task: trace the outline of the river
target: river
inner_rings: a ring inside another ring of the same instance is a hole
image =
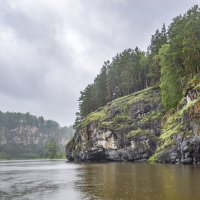
[[[4,200],[83,200],[146,200],[179,200],[200,199],[200,189],[199,185],[200,181],[200,166],[178,165],[146,164],[148,163],[110,163],[88,164],[83,164],[67,163],[63,160],[31,160],[27,161],[0,161],[0,199]]]

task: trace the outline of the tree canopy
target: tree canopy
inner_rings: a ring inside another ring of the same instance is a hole
[[[129,48],[118,54],[109,61],[105,61],[99,73],[92,83],[87,86],[84,91],[81,91],[81,95],[79,99],[79,108],[78,119],[82,119],[88,114],[105,105],[110,101],[122,96],[130,94],[150,86],[159,85],[161,86],[162,102],[163,106],[167,109],[174,107],[182,97],[182,92],[188,79],[196,74],[200,72],[200,9],[196,4],[183,15],[180,15],[174,18],[174,19],[167,29],[164,23],[161,30],[156,30],[155,34],[152,35],[150,44],[147,49],[147,52],[141,51],[137,46],[134,50]]]

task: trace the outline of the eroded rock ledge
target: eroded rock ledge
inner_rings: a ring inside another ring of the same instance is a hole
[[[127,96],[115,100],[104,107],[86,117],[80,124],[73,139],[66,147],[66,155],[69,160],[80,161],[126,161],[145,160],[155,153],[157,145],[157,140],[161,132],[161,119],[162,113],[160,101],[160,88],[149,88],[149,89]]]
[[[66,155],[69,161],[137,161],[146,160],[163,163],[181,163],[185,164],[200,163],[200,87],[198,82],[188,87],[185,96],[176,108],[168,112],[164,112],[161,106],[160,91],[159,87],[150,88],[112,101],[97,111],[89,115],[79,123],[74,138],[66,145]]]
[[[166,163],[175,163],[192,164],[192,163],[196,164],[200,164],[200,85],[196,83],[192,85],[188,88],[184,98],[177,108],[173,113],[169,113],[167,117],[163,127],[162,134],[159,139],[158,145],[159,147],[155,153],[153,157],[157,162]]]

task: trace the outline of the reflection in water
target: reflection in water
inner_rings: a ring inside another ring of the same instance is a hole
[[[200,173],[200,166],[169,165],[153,165],[142,163],[110,163],[88,164],[81,164],[65,163],[65,161],[18,161],[0,162],[0,199],[3,200],[33,200],[37,199],[46,200],[77,200],[81,199],[90,200],[121,200],[178,200],[199,199],[200,193],[199,187]]]
[[[85,195],[85,197],[89,197],[89,199],[112,199],[155,200],[178,200],[199,199],[200,192],[198,188],[199,181],[200,175],[200,168],[197,166],[169,165],[151,165],[143,163],[109,163],[105,164],[89,164],[79,169],[80,182],[76,184],[77,188],[81,190]]]

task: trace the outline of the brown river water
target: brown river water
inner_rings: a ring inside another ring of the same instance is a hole
[[[0,161],[0,199],[3,200],[83,200],[194,200],[200,200],[200,166],[178,165],[151,164],[143,163],[109,163],[87,164],[83,164],[67,163],[63,160],[35,160],[31,161]]]

